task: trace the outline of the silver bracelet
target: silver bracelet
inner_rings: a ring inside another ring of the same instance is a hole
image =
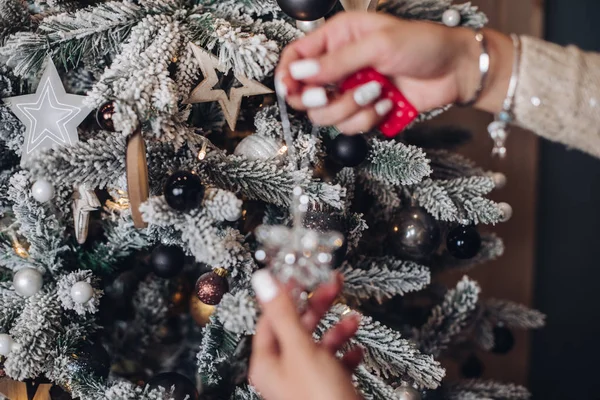
[[[463,107],[471,107],[478,101],[481,96],[485,87],[485,85],[490,68],[490,56],[488,51],[488,47],[486,38],[484,34],[481,30],[475,30],[475,40],[480,44],[481,48],[481,53],[479,59],[480,82],[473,97],[468,101],[460,103],[457,103],[458,106]]]
[[[506,97],[503,103],[501,111],[495,115],[494,121],[488,125],[488,131],[494,143],[492,151],[492,155],[498,155],[501,159],[505,157],[507,151],[505,145],[509,130],[508,125],[514,121],[513,105],[519,78],[519,70],[521,54],[521,42],[519,36],[515,34],[511,34],[514,48],[514,53],[513,68]]]

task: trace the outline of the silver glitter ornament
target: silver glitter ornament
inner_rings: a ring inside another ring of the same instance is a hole
[[[303,220],[308,209],[309,197],[302,193],[301,187],[295,187],[294,192],[294,200],[292,210],[294,221],[292,228],[281,225],[261,225],[256,230],[256,237],[262,247],[256,252],[256,257],[259,261],[268,263],[273,273],[281,282],[286,283],[292,281],[303,289],[310,291],[320,284],[329,280],[331,273],[334,252],[344,246],[344,238],[341,233],[334,231],[319,231],[303,227]]]

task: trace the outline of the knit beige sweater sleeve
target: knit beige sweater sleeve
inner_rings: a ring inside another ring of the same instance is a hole
[[[530,37],[522,37],[522,51],[519,75],[519,81],[515,97],[514,110],[515,117],[518,124],[550,140],[556,141],[600,157],[600,53],[587,53],[573,46],[563,47]]]

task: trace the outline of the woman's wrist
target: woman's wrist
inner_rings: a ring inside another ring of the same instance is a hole
[[[474,106],[475,108],[492,113],[496,113],[500,111],[507,92],[512,71],[513,55],[513,45],[510,37],[496,31],[485,29],[483,33],[487,42],[487,48],[490,58],[490,68],[484,83],[483,90]],[[475,40],[474,32],[466,28],[460,28],[455,30],[455,39],[459,50],[455,73],[457,81],[458,93],[457,102],[465,102],[472,98],[481,83],[481,73],[479,67],[479,61],[482,51],[481,44]]]

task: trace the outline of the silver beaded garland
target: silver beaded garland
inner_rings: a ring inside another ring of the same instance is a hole
[[[13,278],[13,284],[16,292],[20,295],[24,297],[30,297],[36,294],[42,288],[43,284],[43,278],[41,273],[37,269],[31,268],[23,268],[16,272]]]

